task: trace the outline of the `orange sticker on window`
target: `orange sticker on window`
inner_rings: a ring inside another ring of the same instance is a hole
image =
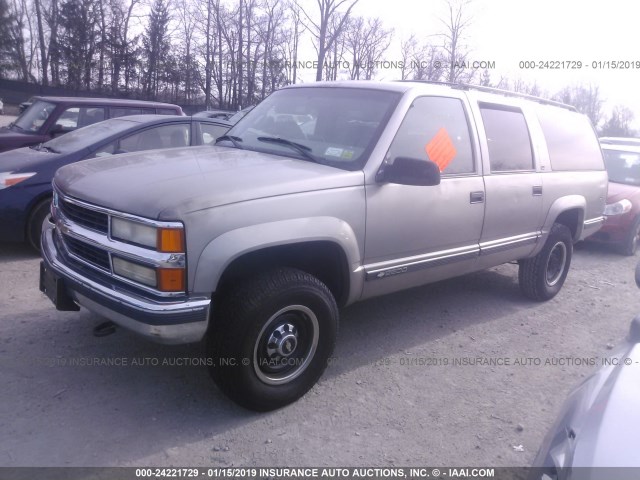
[[[430,160],[437,164],[441,172],[445,170],[446,168],[456,156],[457,151],[448,133],[445,128],[441,128],[425,147],[426,152],[428,155]]]

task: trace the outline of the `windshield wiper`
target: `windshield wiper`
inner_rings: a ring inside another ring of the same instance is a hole
[[[51,147],[47,146],[42,143],[41,143],[36,146],[31,146],[30,148],[35,150],[37,151],[41,151],[43,150],[47,152],[54,153],[60,153],[59,151]]]
[[[9,128],[14,128],[18,129],[22,131],[27,131],[24,128],[14,122],[12,122],[11,124],[10,122]]]
[[[243,148],[240,144],[240,142],[244,141],[239,137],[231,135],[224,135],[222,136],[217,138],[215,143],[217,144],[218,142],[227,140],[231,142],[235,148],[242,149],[244,149]]]
[[[258,137],[257,140],[262,142],[273,143],[287,146],[291,147],[297,151],[306,159],[311,161],[315,163],[322,163],[311,153],[312,149],[308,146],[279,137]]]

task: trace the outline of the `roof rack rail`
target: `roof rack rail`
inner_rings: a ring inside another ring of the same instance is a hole
[[[550,105],[570,110],[576,112],[577,110],[575,107],[564,103],[527,94],[491,87],[462,83],[442,82],[438,81],[418,80],[400,80],[400,82],[407,82],[422,83],[446,86],[457,89],[464,90],[475,90],[488,93],[492,93],[510,97],[526,99],[532,101],[543,104]]]

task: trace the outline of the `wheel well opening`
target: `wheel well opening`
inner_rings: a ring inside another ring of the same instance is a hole
[[[327,241],[315,241],[271,247],[248,253],[234,260],[225,270],[218,283],[216,293],[223,292],[244,279],[255,275],[261,272],[278,267],[285,267],[296,268],[313,275],[325,284],[331,292],[339,306],[344,305],[348,297],[349,284],[348,265],[345,254],[338,244]]]
[[[578,226],[579,226],[583,216],[581,209],[573,209],[562,212],[557,218],[555,222],[566,226],[570,231],[574,242],[578,240]]]

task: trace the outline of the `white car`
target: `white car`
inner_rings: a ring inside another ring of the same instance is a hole
[[[4,107],[1,97],[0,100],[0,115],[4,115],[4,111],[3,107]]]

